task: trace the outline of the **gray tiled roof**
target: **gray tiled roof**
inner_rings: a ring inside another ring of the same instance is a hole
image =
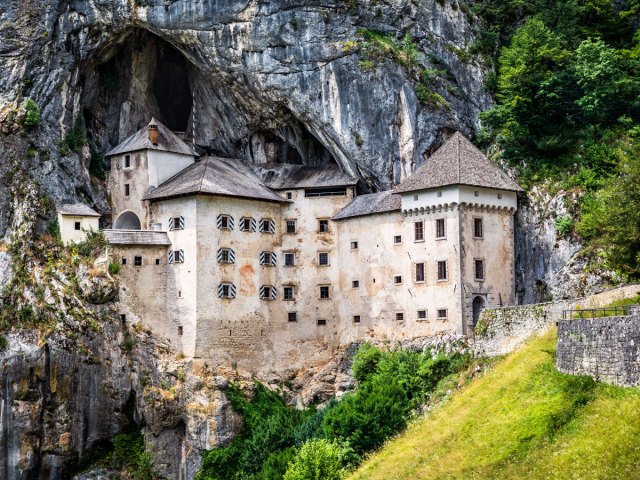
[[[76,216],[85,216],[100,217],[101,215],[88,206],[80,203],[76,203],[74,204],[65,204],[57,206],[57,210],[61,215]]]
[[[161,231],[141,230],[103,230],[105,238],[109,244],[122,245],[172,245],[166,232]]]
[[[189,155],[195,155],[192,148],[174,134],[174,133],[161,123],[152,118],[149,124],[126,139],[104,155],[107,157],[146,149],[164,151]],[[158,144],[153,144],[149,139],[148,133],[149,125],[156,124],[158,128]]]
[[[338,220],[361,216],[395,211],[399,211],[401,207],[401,197],[391,190],[376,193],[361,195],[357,197],[331,219]]]
[[[159,186],[144,198],[148,200],[157,200],[180,196],[196,194],[222,195],[270,201],[287,202],[284,198],[264,185],[247,164],[238,159],[225,158],[208,156],[186,168]]]
[[[338,165],[333,164],[316,166],[312,166],[288,164],[266,164],[264,165],[254,165],[253,168],[267,186],[277,190],[305,188],[316,188],[357,185],[358,180],[344,173]]]
[[[492,162],[476,147],[460,133],[456,132],[450,139],[428,158],[424,164],[408,178],[397,187],[396,191],[400,193],[443,187],[449,185],[465,185],[513,191],[522,191],[521,187],[497,166]]]

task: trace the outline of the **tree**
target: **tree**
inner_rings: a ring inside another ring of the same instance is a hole
[[[343,467],[346,454],[345,448],[335,441],[331,442],[324,439],[315,439],[304,443],[298,451],[292,462],[290,464],[284,476],[284,480],[339,480],[343,478],[345,471]]]
[[[39,124],[41,116],[39,106],[32,99],[27,97],[24,104],[25,112],[23,123],[25,128],[30,129],[35,127]]]

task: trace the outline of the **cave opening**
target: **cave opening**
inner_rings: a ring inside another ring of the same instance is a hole
[[[168,128],[174,131],[187,131],[192,110],[193,99],[189,82],[189,69],[184,56],[169,44],[165,42],[157,44],[156,53],[156,67],[153,77],[153,91],[160,113],[159,118]]]

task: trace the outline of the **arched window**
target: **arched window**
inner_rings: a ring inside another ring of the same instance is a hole
[[[141,223],[137,215],[130,211],[125,211],[119,216],[114,224],[114,229],[133,230],[141,230]]]

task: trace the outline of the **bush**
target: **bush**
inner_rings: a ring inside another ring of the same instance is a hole
[[[383,353],[380,349],[375,347],[368,343],[364,343],[360,347],[352,362],[352,374],[356,381],[361,382],[365,381],[366,379],[376,371],[379,362],[382,357]]]
[[[23,126],[28,129],[34,128],[39,124],[41,116],[39,107],[31,98],[27,97],[24,104],[25,112],[25,116],[23,120]]]
[[[76,245],[78,254],[88,259],[94,258],[102,254],[107,245],[107,242],[102,231],[98,231],[88,230],[86,240]]]
[[[109,263],[108,268],[109,273],[113,274],[117,274],[119,273],[121,268],[120,264],[116,263]]]
[[[71,151],[79,153],[81,149],[86,143],[86,129],[83,115],[77,115],[74,120],[72,128],[68,131],[61,146],[61,154],[66,155]]]
[[[557,217],[556,221],[555,226],[557,232],[561,237],[565,237],[572,231],[574,223],[572,218],[567,215]]]
[[[135,344],[135,340],[133,336],[129,333],[127,332],[124,339],[122,344],[121,345],[122,350],[126,351],[127,352],[131,351],[134,348]]]
[[[8,344],[8,340],[4,336],[0,336],[0,351],[4,350],[7,348]]]
[[[112,462],[117,464],[124,465],[132,480],[154,480],[158,478],[153,466],[153,462],[150,454],[146,452],[143,435],[137,432],[126,434],[120,434],[115,437],[113,441],[114,450],[112,456]]]
[[[317,439],[304,443],[297,453],[284,475],[284,480],[339,480],[343,477],[345,472],[344,468],[345,451],[343,447],[335,441],[331,442],[323,439]]]

